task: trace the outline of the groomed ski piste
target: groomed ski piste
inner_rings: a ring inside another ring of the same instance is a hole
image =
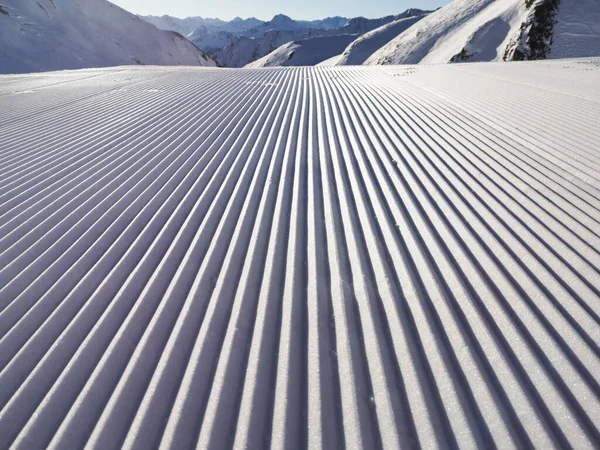
[[[600,438],[600,59],[495,64],[247,69],[125,67],[0,77],[0,448],[264,448],[599,448]]]

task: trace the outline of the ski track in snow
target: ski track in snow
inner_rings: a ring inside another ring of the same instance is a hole
[[[260,448],[414,447],[593,448],[600,445],[600,124],[600,60],[528,63],[334,68],[213,69],[129,67],[0,77],[0,448],[178,448]]]

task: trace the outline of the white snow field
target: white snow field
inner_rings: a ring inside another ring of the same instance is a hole
[[[0,448],[226,448],[416,448],[599,448],[600,434],[600,60],[563,60],[551,62],[418,66],[239,69],[129,67],[0,77]]]

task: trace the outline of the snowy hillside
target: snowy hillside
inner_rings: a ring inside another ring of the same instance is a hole
[[[343,52],[337,61],[337,65],[361,65],[374,53],[400,34],[425,17],[425,14],[412,17],[399,19],[369,32],[365,33],[352,42]]]
[[[247,69],[125,67],[0,77],[0,449],[32,450],[111,449],[425,449],[557,449],[598,450],[600,442],[600,60],[582,60],[411,66]]]
[[[212,66],[216,64],[189,41],[175,33],[161,30],[105,0],[0,0],[2,10],[0,14],[0,73],[15,73],[135,64]]]
[[[507,60],[591,56],[600,55],[600,0],[457,0],[438,10],[403,33],[376,52],[367,60],[365,64],[401,64]]]
[[[487,59],[494,60],[501,59],[505,47],[512,35],[518,31],[527,13],[525,0],[454,0],[453,2],[429,15],[376,52],[367,60],[365,64],[403,64],[426,63],[447,63],[469,43],[474,49],[478,44],[483,52],[474,56],[473,60]]]
[[[267,55],[245,66],[247,68],[273,67],[280,66],[311,66],[316,65],[336,55],[338,55],[352,42],[357,38],[357,35],[340,35],[338,36],[324,36],[304,39],[287,43],[283,45]]]

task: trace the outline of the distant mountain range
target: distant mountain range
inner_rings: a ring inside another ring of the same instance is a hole
[[[263,67],[284,66],[315,65],[327,61],[327,65],[360,65],[373,53],[412,25],[426,17],[429,12],[418,10],[410,10],[400,15],[372,20],[351,20],[343,29],[342,34],[332,34],[300,39],[285,44],[259,59],[245,66],[254,68]]]
[[[329,17],[321,20],[307,21],[296,21],[285,15],[279,14],[269,21],[264,21],[254,18],[244,19],[237,17],[230,21],[224,21],[219,19],[196,17],[192,17],[181,19],[167,15],[163,16],[138,16],[161,29],[175,31],[185,36],[200,48],[209,53],[213,54],[241,37],[259,38],[269,31],[273,30],[300,33],[304,33],[310,30],[331,30],[343,27],[349,20],[344,17]]]
[[[349,19],[344,17],[329,17],[321,20],[307,21],[299,21],[282,14],[275,15],[270,21],[264,22],[254,18],[244,19],[238,18],[228,21],[195,17],[180,19],[169,16],[139,16],[161,29],[176,31],[187,37],[196,45],[225,67],[241,67],[259,59],[285,44],[304,39],[330,36],[354,35],[354,38],[382,26],[400,19],[426,14],[427,12],[416,9],[410,9],[400,14],[374,19],[359,17]],[[350,38],[330,39],[338,46],[343,42],[355,40]]]

